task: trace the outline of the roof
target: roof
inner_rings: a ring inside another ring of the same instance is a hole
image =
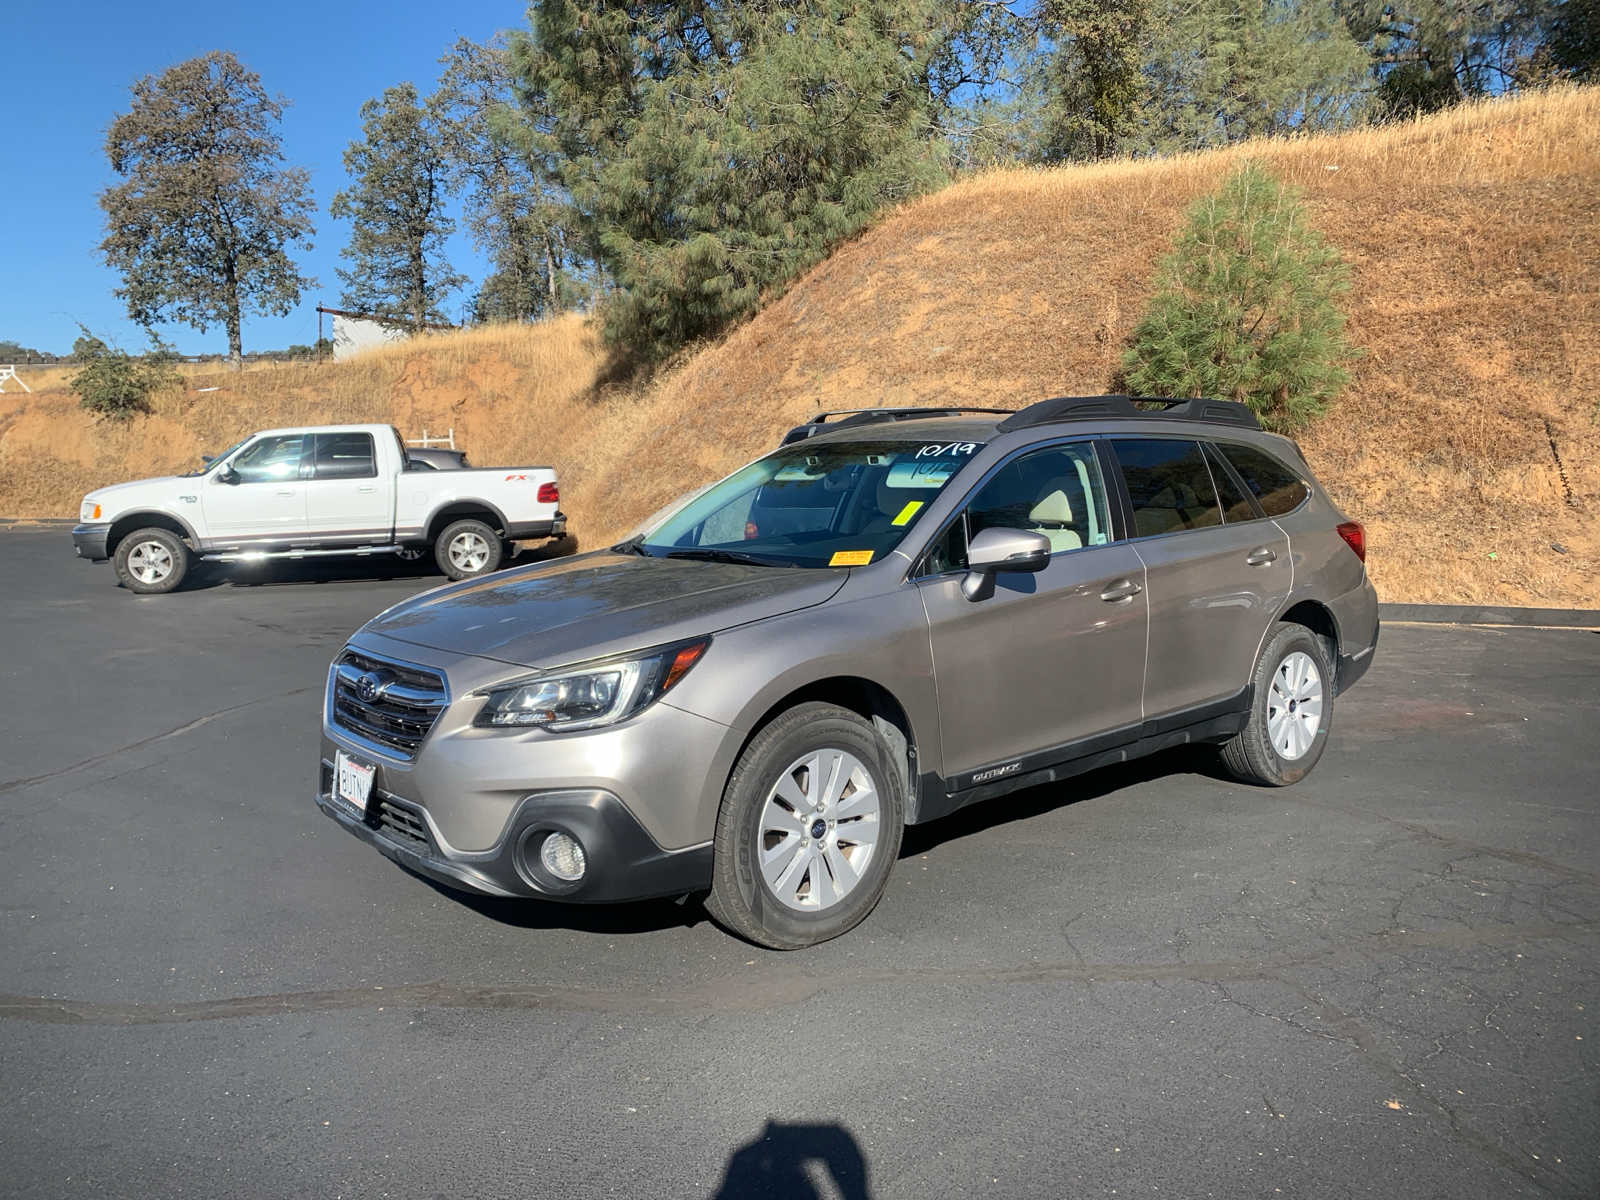
[[[319,313],[350,319],[364,320],[387,326],[413,329],[419,327],[408,317],[400,314],[371,313],[355,312],[330,308],[319,305],[315,309]],[[433,330],[448,330],[456,327],[449,324],[424,323],[421,328]]]

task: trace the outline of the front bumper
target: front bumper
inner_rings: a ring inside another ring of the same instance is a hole
[[[107,523],[79,524],[72,529],[72,539],[77,556],[98,562],[108,559],[107,545],[111,526]]]
[[[711,883],[712,846],[708,843],[673,851],[661,850],[615,795],[601,789],[533,793],[522,799],[495,845],[477,853],[447,849],[424,808],[375,789],[365,814],[333,795],[333,765],[324,759],[317,805],[341,826],[395,862],[446,885],[488,895],[595,903],[645,899],[705,890]],[[537,860],[543,834],[562,831],[576,837],[584,849],[588,867],[579,882],[569,885],[545,875]]]

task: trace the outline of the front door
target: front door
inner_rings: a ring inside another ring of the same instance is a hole
[[[305,483],[309,534],[316,540],[355,542],[373,544],[391,540],[394,485],[379,480],[372,434],[364,431],[316,433],[310,477]]]
[[[252,441],[232,456],[229,463],[208,474],[201,495],[209,542],[218,545],[263,546],[303,539],[306,529],[306,492],[300,476],[302,457],[310,435],[268,435]],[[235,478],[235,482],[224,482],[224,477]]]
[[[1134,545],[1145,566],[1150,616],[1149,656],[1143,707],[1150,718],[1170,716],[1236,697],[1246,687],[1262,638],[1290,592],[1293,571],[1287,536],[1243,494],[1219,462],[1215,471],[1197,440],[1174,438],[1115,439],[1112,443],[1131,502]]]
[[[1005,463],[980,486],[959,517],[934,541],[919,588],[929,623],[944,750],[943,774],[953,790],[1064,761],[1139,731],[1147,630],[1142,564],[1132,547],[1113,540],[1102,473],[1092,442],[1079,440],[1029,451]],[[1054,549],[1048,567],[1037,573],[1001,572],[990,597],[972,602],[961,593],[967,540],[990,526],[1033,530],[1048,536]]]

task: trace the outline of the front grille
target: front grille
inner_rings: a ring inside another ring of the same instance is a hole
[[[449,700],[443,677],[436,672],[346,649],[334,663],[330,712],[334,723],[365,741],[411,759]],[[376,684],[376,694],[363,699],[363,681]]]

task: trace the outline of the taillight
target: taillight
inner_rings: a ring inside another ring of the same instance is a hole
[[[1366,552],[1364,527],[1358,522],[1351,521],[1338,524],[1337,532],[1357,556],[1364,562]]]
[[[555,482],[541,484],[537,492],[537,503],[559,503],[559,489]]]

